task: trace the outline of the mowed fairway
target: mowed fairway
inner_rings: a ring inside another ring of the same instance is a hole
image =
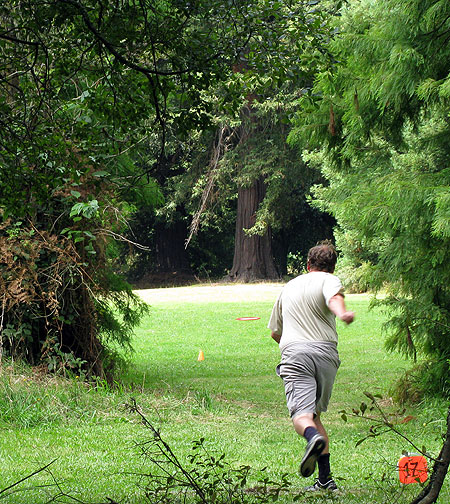
[[[160,429],[163,437],[183,460],[191,453],[192,441],[203,437],[211,452],[225,453],[227,461],[236,465],[247,464],[256,469],[266,467],[270,477],[276,479],[287,472],[292,483],[291,491],[282,497],[282,502],[292,502],[304,486],[313,481],[299,478],[296,473],[305,442],[293,432],[285,405],[283,386],[274,370],[279,361],[279,347],[271,340],[267,326],[272,306],[283,285],[274,283],[235,285],[224,284],[139,291],[139,295],[151,305],[150,313],[136,333],[130,366],[116,390],[105,386],[90,390],[79,386],[67,397],[67,411],[60,407],[54,420],[25,427],[3,422],[0,449],[0,489],[57,457],[51,471],[65,489],[86,502],[104,502],[107,496],[121,502],[147,502],[136,485],[137,477],[129,473],[148,472],[147,462],[141,459],[134,444],[150,436],[135,416],[122,407],[133,396],[147,417]],[[389,391],[394,381],[409,364],[399,355],[385,353],[381,331],[384,318],[379,311],[368,311],[369,297],[365,295],[348,295],[346,304],[357,313],[356,321],[350,327],[338,322],[341,364],[329,411],[322,418],[331,436],[332,467],[341,492],[332,499],[344,503],[408,502],[418,491],[417,485],[400,486],[396,472],[397,461],[405,450],[413,451],[405,441],[393,434],[369,440],[356,447],[356,442],[367,434],[370,423],[358,418],[341,419],[341,409],[349,411],[368,401],[363,391],[381,394],[383,406],[389,414],[399,410],[391,403]],[[411,407],[395,420],[402,421],[408,414],[413,417],[408,423],[399,423],[399,429],[419,446],[425,445],[433,455],[438,452],[444,425],[446,403],[429,401],[416,407]],[[10,495],[6,502],[39,504],[52,494],[55,488]],[[48,474],[40,474],[25,485],[50,483]],[[301,494],[299,501],[322,502],[324,498]],[[448,481],[438,502],[450,502]],[[239,317],[259,317],[259,320],[239,321]],[[197,361],[200,350],[204,353],[205,360]]]

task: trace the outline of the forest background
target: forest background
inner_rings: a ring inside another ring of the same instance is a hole
[[[387,309],[389,324],[387,347],[422,362],[404,378],[420,397],[427,393],[449,398],[450,329],[449,250],[450,223],[449,162],[449,73],[450,7],[445,0],[319,1],[258,0],[253,2],[202,0],[192,3],[180,1],[9,0],[0,6],[0,122],[0,200],[2,219],[0,234],[0,296],[2,301],[0,355],[22,357],[33,365],[44,363],[51,371],[70,369],[112,380],[122,363],[118,348],[129,348],[132,332],[148,309],[132,291],[133,286],[175,277],[223,278],[246,282],[302,272],[306,250],[321,238],[334,239],[341,253],[340,274],[350,290],[384,292],[378,302]]]

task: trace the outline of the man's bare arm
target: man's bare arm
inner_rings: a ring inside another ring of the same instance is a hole
[[[355,315],[354,311],[347,311],[344,298],[341,294],[335,294],[329,301],[328,306],[331,311],[341,320],[347,324],[349,324],[353,322]]]

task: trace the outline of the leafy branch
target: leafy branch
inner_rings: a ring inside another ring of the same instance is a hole
[[[447,413],[446,432],[443,437],[443,444],[439,454],[436,458],[431,457],[424,446],[421,450],[410,439],[400,432],[382,409],[376,398],[381,398],[380,395],[363,392],[371,401],[369,407],[366,403],[362,402],[359,409],[352,409],[352,413],[348,413],[344,410],[340,411],[341,417],[344,421],[348,421],[348,416],[362,418],[373,422],[369,430],[369,434],[357,442],[356,447],[367,439],[377,437],[387,432],[393,432],[405,440],[411,445],[420,453],[434,462],[433,469],[427,485],[415,499],[410,504],[432,504],[436,502],[450,466],[450,405]],[[365,411],[377,411],[379,416],[367,415]],[[413,417],[407,416],[400,423],[408,423]],[[404,415],[404,410],[400,413]]]
[[[377,399],[381,399],[382,396],[378,394],[372,394],[368,392],[364,392],[364,394],[371,402],[369,405],[364,402],[362,402],[359,408],[353,408],[351,413],[348,413],[345,409],[340,411],[342,419],[347,422],[349,416],[356,417],[372,422],[372,424],[369,429],[369,434],[356,442],[356,447],[368,439],[377,437],[391,431],[406,441],[417,451],[436,463],[436,458],[431,457],[427,451],[425,446],[419,447],[399,430],[384,411],[377,400]],[[413,419],[408,415],[400,423],[406,423]],[[367,414],[367,412],[377,412],[378,415]],[[398,414],[402,415],[406,412],[404,409]]]

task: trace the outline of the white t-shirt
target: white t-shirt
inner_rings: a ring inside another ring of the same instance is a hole
[[[274,332],[281,335],[280,350],[293,342],[307,342],[328,341],[337,343],[338,339],[336,329],[335,316],[328,307],[329,300],[335,295],[344,291],[340,279],[328,272],[314,271],[297,277],[286,284],[279,296],[273,308],[268,327]]]

